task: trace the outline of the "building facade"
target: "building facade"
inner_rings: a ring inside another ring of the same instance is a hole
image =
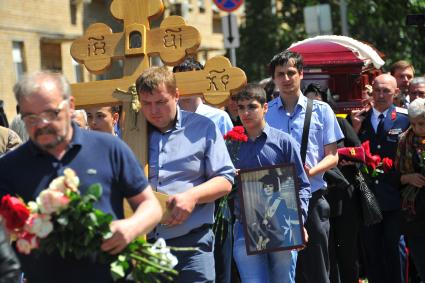
[[[110,26],[113,31],[122,31],[122,25],[111,17],[109,9],[112,0],[1,0],[0,4],[0,57],[0,75],[2,79],[0,86],[0,100],[4,100],[4,106],[7,117],[10,121],[16,114],[16,104],[12,89],[17,80],[25,73],[43,69],[47,69],[62,72],[71,83],[100,79],[108,79],[120,77],[122,73],[119,62],[115,63],[107,73],[97,76],[90,74],[70,56],[70,47],[73,41],[81,36],[89,25],[96,22],[101,22]],[[223,37],[221,29],[221,17],[226,14],[218,10],[211,0],[164,0],[165,12],[160,18],[151,21],[151,28],[157,27],[164,17],[171,15],[179,15],[185,18],[187,23],[196,27],[201,33],[202,40],[197,56],[198,60],[203,63],[208,59],[217,55],[226,54],[223,45]],[[156,65],[161,63],[158,58],[152,58],[152,64]],[[243,7],[237,11],[238,15],[242,15]]]

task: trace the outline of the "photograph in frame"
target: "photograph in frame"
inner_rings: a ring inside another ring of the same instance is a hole
[[[238,191],[240,195],[242,215],[247,254],[255,254],[294,249],[302,247],[305,245],[299,197],[297,177],[294,164],[284,164],[239,171],[238,179]]]

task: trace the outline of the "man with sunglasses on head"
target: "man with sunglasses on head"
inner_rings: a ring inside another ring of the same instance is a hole
[[[19,196],[26,202],[35,200],[39,193],[47,187],[52,180],[62,174],[66,168],[73,168],[80,180],[80,190],[83,195],[90,185],[98,183],[103,187],[103,193],[99,201],[94,204],[96,208],[112,215],[114,219],[110,225],[112,236],[103,242],[101,249],[106,252],[116,254],[123,250],[129,243],[140,235],[148,233],[161,219],[161,208],[152,191],[136,158],[126,144],[111,135],[90,131],[81,130],[72,119],[74,108],[74,99],[70,94],[70,86],[63,75],[42,71],[27,75],[15,85],[14,90],[30,139],[16,150],[0,159],[0,195],[9,194]],[[61,258],[58,252],[50,255],[42,254],[35,256],[31,254],[26,256],[20,254],[20,259],[25,276],[30,283],[77,282],[97,283],[113,282],[109,269],[109,265],[99,262],[96,255],[77,260],[71,257]],[[129,218],[123,220],[123,198],[127,198],[135,213]]]

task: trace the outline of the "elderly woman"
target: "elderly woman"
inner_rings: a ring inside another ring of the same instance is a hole
[[[402,189],[401,193],[403,217],[403,227],[404,233],[407,237],[409,246],[410,246],[413,260],[422,279],[425,280],[425,99],[421,98],[417,98],[409,105],[408,112],[411,125],[409,129],[404,133],[399,142],[395,165],[401,176]]]

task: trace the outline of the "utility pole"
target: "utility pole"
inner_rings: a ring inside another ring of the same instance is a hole
[[[347,5],[345,0],[340,0],[340,9],[341,23],[341,27],[342,35],[347,36],[349,36],[348,24],[347,19]]]

